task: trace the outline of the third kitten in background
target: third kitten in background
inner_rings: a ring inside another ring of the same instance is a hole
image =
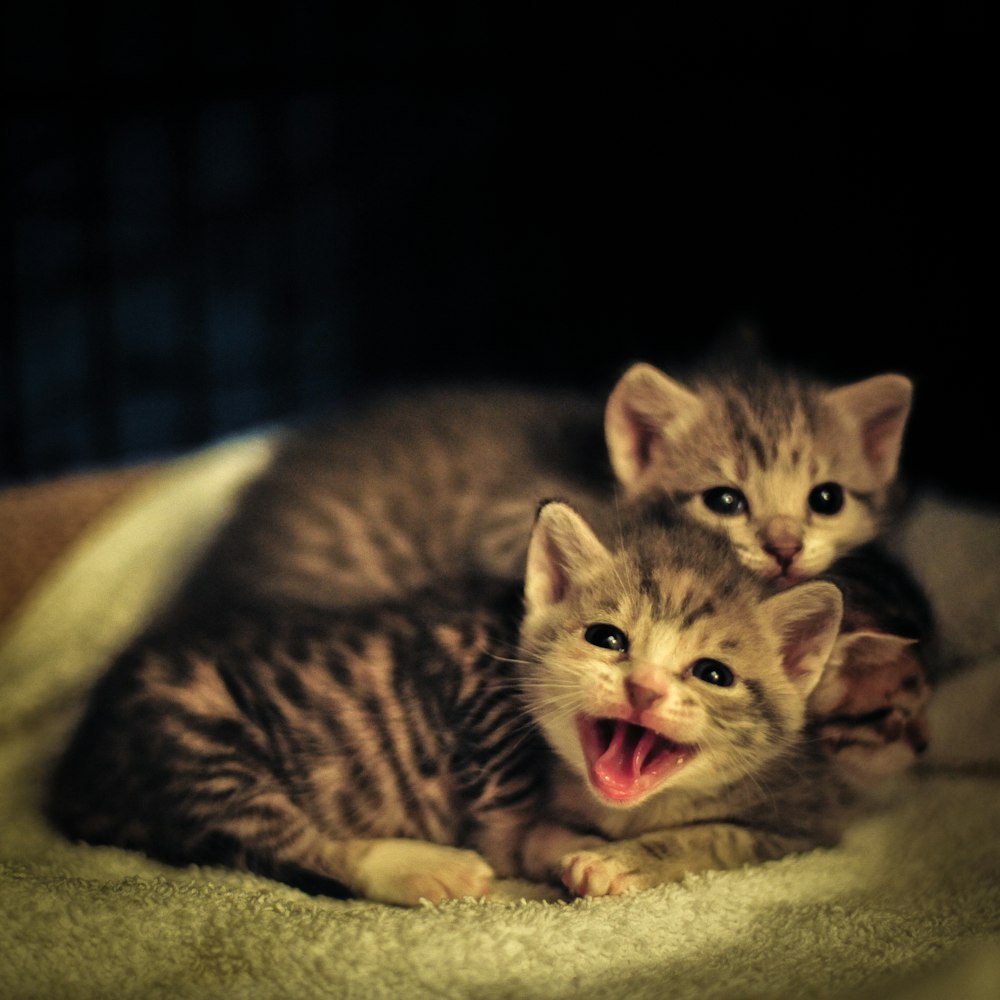
[[[930,602],[906,566],[877,543],[868,543],[836,561],[822,576],[840,587],[845,601],[843,625],[819,685],[811,696],[809,706],[817,735],[842,772],[860,786],[870,786],[885,777],[904,772],[927,747],[931,737],[927,712],[940,660],[934,616]]]

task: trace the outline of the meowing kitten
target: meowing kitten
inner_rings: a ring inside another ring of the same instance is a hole
[[[536,878],[557,877],[576,894],[620,894],[679,879],[690,872],[740,866],[837,841],[850,797],[816,744],[803,734],[807,699],[818,681],[841,624],[840,590],[827,582],[807,582],[772,594],[753,574],[734,566],[728,544],[719,536],[664,524],[662,510],[629,525],[611,552],[570,508],[560,507],[538,523],[528,552],[522,644],[524,686],[531,711],[559,759],[545,820],[530,831],[522,854],[526,871]]]
[[[832,842],[840,824],[835,781],[812,780],[826,766],[801,738],[805,702],[840,621],[840,592],[830,583],[807,583],[769,597],[758,579],[739,565],[724,539],[686,522],[644,515],[624,525],[609,551],[580,516],[564,503],[549,503],[538,514],[524,586],[527,613],[519,636],[520,587],[467,580],[409,599],[334,614],[276,605],[269,616],[206,605],[197,615],[166,617],[119,657],[93,694],[87,713],[56,769],[50,794],[49,816],[69,836],[134,848],[173,863],[219,863],[263,873],[316,891],[350,892],[397,904],[486,893],[493,874],[558,875],[552,842],[595,844],[562,824],[565,818],[627,837],[669,824],[658,836],[681,841],[669,873],[660,862],[642,868],[643,884]],[[552,757],[540,730],[563,757],[586,754],[603,796],[629,820],[615,827],[602,815],[559,804],[532,834],[546,802],[572,800],[579,778],[560,776],[550,786]],[[573,891],[604,891],[595,884],[568,881]],[[742,823],[736,844],[731,823]]]

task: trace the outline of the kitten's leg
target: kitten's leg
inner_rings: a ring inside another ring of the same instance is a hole
[[[724,823],[651,832],[631,840],[609,843],[597,848],[568,851],[560,860],[561,882],[577,896],[622,895],[681,880],[688,874],[738,868],[748,863],[758,863],[812,848],[817,844],[804,838],[788,837]]]
[[[529,821],[522,811],[492,810],[476,817],[479,827],[470,838],[471,844],[489,863],[495,875],[499,877],[514,877],[522,874],[519,858],[525,830]]]
[[[591,849],[598,849],[606,845],[607,841],[598,836],[584,834],[555,822],[544,821],[536,824],[526,833],[521,846],[521,868],[525,876],[536,881],[558,881],[563,870],[563,859],[575,852],[582,854]]]
[[[329,841],[320,847],[321,865],[334,877],[368,899],[413,907],[424,900],[435,903],[448,899],[467,897],[481,897],[489,894],[494,873],[488,863],[476,852],[417,840],[387,839]]]
[[[331,839],[310,824],[293,840],[271,854],[276,869],[290,865],[338,882],[355,894],[375,901],[415,907],[424,899],[434,903],[447,899],[471,896],[480,897],[489,894],[494,871],[483,857],[473,851],[407,838]]]
[[[333,838],[284,795],[272,791],[231,804],[226,813],[203,817],[203,832],[211,840],[232,843],[231,856],[214,859],[281,879],[285,871],[296,870],[337,882],[355,894],[377,901],[405,905],[417,905],[423,899],[435,902],[451,898],[489,894],[494,870],[477,852],[409,838]]]

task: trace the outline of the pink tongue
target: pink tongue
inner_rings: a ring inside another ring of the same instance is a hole
[[[652,730],[621,720],[615,720],[610,740],[606,748],[594,762],[592,770],[594,777],[602,784],[624,791],[632,787],[640,777],[654,749],[663,746],[665,741]]]

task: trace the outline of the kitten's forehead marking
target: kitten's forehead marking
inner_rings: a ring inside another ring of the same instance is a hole
[[[813,450],[819,424],[819,401],[814,392],[807,386],[779,379],[766,379],[758,381],[730,382],[718,386],[720,408],[726,415],[729,434],[736,453],[737,471],[747,475],[750,463],[763,473],[772,473],[778,466],[796,469]]]
[[[688,633],[697,625],[717,615],[727,602],[732,600],[739,587],[735,577],[723,577],[714,566],[715,572],[707,567],[700,572],[690,567],[657,567],[655,558],[646,554],[637,560],[638,592],[642,600],[638,613],[649,617],[654,624],[661,623],[670,629]]]
[[[697,622],[703,618],[714,614],[716,609],[714,602],[710,599],[706,599],[700,604],[684,614],[680,621],[681,628],[686,630],[691,628]]]
[[[807,497],[813,487],[831,476],[831,457],[825,454],[814,439],[794,435],[777,441],[770,461],[761,466],[752,460],[745,460],[743,464],[744,476],[737,483],[746,495],[750,505],[750,516],[755,519],[780,514],[798,518],[807,514]]]

